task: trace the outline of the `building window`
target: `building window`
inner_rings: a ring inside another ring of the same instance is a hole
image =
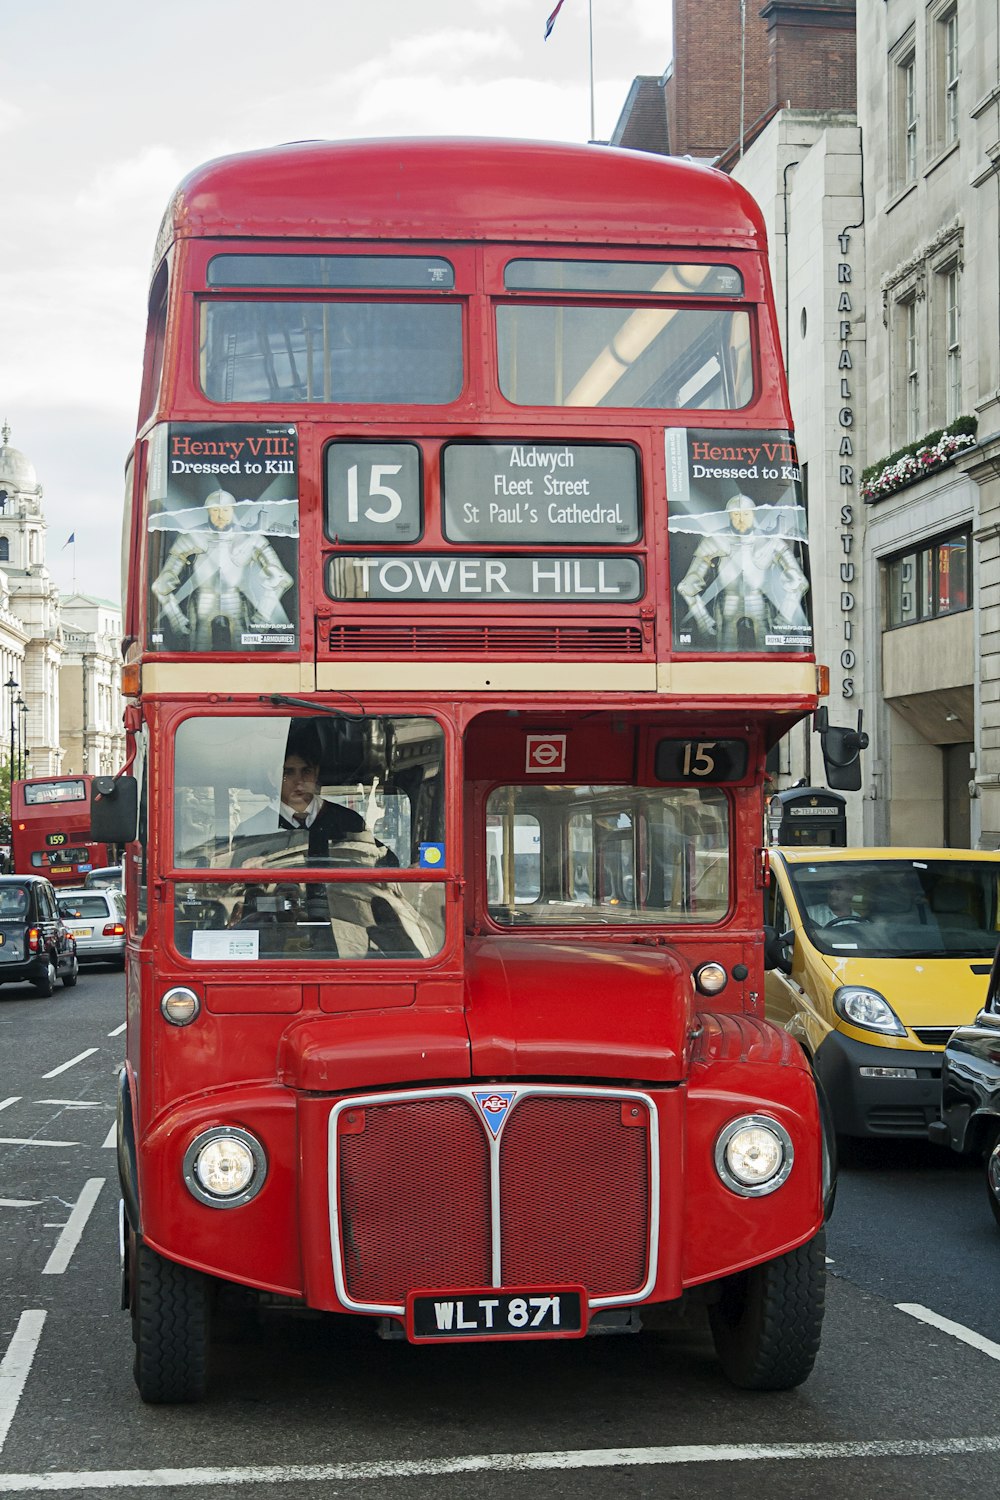
[[[957,10],[952,10],[945,23],[945,140],[948,145],[958,138],[958,39]]]
[[[928,6],[927,60],[928,75],[927,96],[930,113],[928,128],[930,148],[934,154],[942,153],[957,142],[959,135],[959,37],[957,0],[932,0]]]
[[[0,562],[5,562],[9,561],[10,555],[10,548],[9,539],[5,536],[0,536]]]
[[[905,411],[905,429],[907,442],[916,441],[920,435],[920,387],[919,348],[916,298],[912,297],[903,304],[903,357],[902,364],[905,375],[904,407]]]
[[[915,32],[912,25],[889,53],[887,83],[889,170],[893,191],[900,192],[916,180],[917,170],[918,83],[917,76],[917,53]],[[937,0],[942,5],[946,0]]]
[[[966,529],[949,535],[890,559],[885,566],[887,597],[887,627],[891,629],[967,610],[971,607],[971,535]]]
[[[961,323],[959,292],[959,272],[957,266],[953,266],[944,273],[946,342],[946,418],[948,423],[954,421],[962,412]]]

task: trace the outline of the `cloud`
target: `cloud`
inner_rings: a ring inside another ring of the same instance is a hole
[[[170,194],[183,175],[182,159],[176,150],[154,143],[135,156],[106,165],[76,193],[72,206],[82,213],[103,219],[113,215],[121,208],[127,208],[131,217],[137,211],[141,214],[146,203],[163,208]]]
[[[17,128],[25,118],[23,110],[13,103],[0,99],[0,133]]]

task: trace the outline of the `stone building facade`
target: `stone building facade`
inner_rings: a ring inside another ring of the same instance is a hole
[[[10,428],[4,423],[0,448],[0,773],[6,783],[12,774],[53,775],[69,770],[113,771],[122,765],[124,750],[120,689],[121,612],[118,606],[77,593],[63,601],[47,567],[43,491],[32,462],[10,443]]]
[[[747,184],[764,209],[800,455],[807,469],[817,655],[831,667],[831,718],[849,724],[861,705],[872,744],[863,757],[863,791],[849,798],[849,838],[863,843],[1000,847],[1000,10],[968,0],[885,0],[855,9],[853,3],[767,4],[749,0],[746,9],[769,35],[768,97],[760,119],[741,138],[735,105],[729,102],[730,142],[712,159]],[[663,110],[669,151],[689,149],[669,128],[674,119],[688,120],[705,95],[705,79],[694,70],[693,24],[680,34],[664,87],[690,92],[688,113]],[[708,0],[700,9],[703,49],[733,55],[739,48],[738,6]],[[803,727],[783,751],[782,771],[820,781],[817,747]],[[853,64],[856,25],[856,100],[842,92],[847,61]],[[652,79],[630,96],[650,117]],[[623,114],[615,138],[625,145],[630,123]],[[687,0],[674,0],[675,15],[687,12]]]
[[[998,295],[1000,100],[997,8],[963,0],[888,0],[858,10],[859,123],[865,139],[865,210],[868,306],[868,465],[878,466],[868,485],[866,614],[873,648],[867,698],[875,739],[865,836],[873,842],[1000,846],[1000,306]],[[883,461],[914,444],[925,450],[909,464],[917,478]],[[975,433],[947,433],[962,417],[975,418]]]

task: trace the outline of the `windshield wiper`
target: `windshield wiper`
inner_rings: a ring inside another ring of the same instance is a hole
[[[305,708],[314,713],[320,713],[335,717],[359,720],[367,717],[363,704],[349,693],[342,692],[341,696],[348,698],[358,706],[359,712],[355,713],[328,705],[322,702],[277,694],[265,696],[261,695],[260,701],[266,701],[275,706],[291,706]]]

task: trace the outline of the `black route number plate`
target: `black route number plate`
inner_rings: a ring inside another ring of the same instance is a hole
[[[410,1341],[579,1337],[586,1332],[583,1288],[484,1289],[411,1293],[407,1305],[407,1333]]]

